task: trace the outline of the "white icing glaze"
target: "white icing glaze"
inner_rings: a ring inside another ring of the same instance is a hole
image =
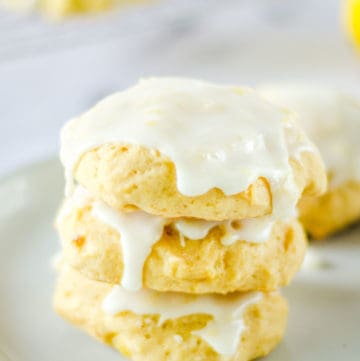
[[[207,221],[198,219],[180,219],[174,221],[175,228],[179,231],[180,236],[185,237],[192,240],[196,240],[204,238],[208,234],[211,229],[222,222],[211,221]]]
[[[139,290],[142,286],[142,272],[144,263],[151,250],[152,247],[161,237],[166,220],[160,217],[150,215],[144,212],[120,213],[101,202],[95,202],[93,205],[92,213],[102,221],[117,230],[121,235],[121,240],[124,268],[121,284],[125,288],[129,290]]]
[[[360,95],[351,94],[339,90],[318,85],[308,84],[279,85],[273,84],[258,87],[262,94],[270,100],[279,103],[289,107],[300,114],[300,121],[309,136],[319,148],[321,155],[330,174],[330,185],[334,187],[349,180],[360,180],[360,144],[359,140],[360,130]]]
[[[239,241],[244,241],[257,243],[264,242],[268,240],[275,221],[271,216],[235,221],[207,221],[195,219],[168,219],[157,216],[150,215],[141,211],[127,213],[123,213],[113,209],[101,201],[94,201],[88,192],[80,186],[77,186],[72,196],[67,199],[57,219],[57,224],[60,225],[63,220],[74,208],[77,209],[88,207],[92,207],[92,215],[107,225],[115,229],[120,235],[120,240],[122,248],[124,267],[124,273],[121,283],[123,287],[129,290],[138,290],[142,285],[142,272],[144,263],[149,255],[154,244],[159,241],[163,233],[165,225],[172,225],[178,230],[181,244],[185,247],[185,239],[196,240],[204,238],[213,227],[220,226],[224,227],[225,233],[221,241],[223,245],[227,246]]]
[[[275,222],[272,218],[267,216],[265,217],[249,219],[244,219],[240,221],[226,221],[224,225],[225,225],[226,229],[226,233],[221,241],[223,245],[231,245],[237,241],[241,240],[254,243],[261,243],[266,241],[270,238],[271,231]]]
[[[174,220],[173,222],[178,231],[179,231],[180,237],[185,237],[192,240],[196,240],[204,238],[209,232],[213,228],[217,226],[223,226],[225,229],[225,234],[221,241],[223,245],[230,245],[241,240],[250,242],[259,243],[267,241],[270,235],[274,222],[270,217],[258,217],[260,218],[246,219],[235,221],[228,220],[226,221],[208,221],[193,219],[186,219]]]
[[[144,289],[134,292],[129,292],[119,286],[115,286],[103,302],[103,310],[110,315],[115,315],[120,312],[125,311],[130,311],[139,315],[145,315],[156,314],[160,316],[159,321],[160,326],[165,321],[169,319],[175,319],[183,316],[195,314],[208,314],[213,317],[204,328],[193,332],[193,334],[199,336],[205,341],[218,353],[225,356],[230,357],[236,353],[242,332],[247,328],[242,315],[248,306],[259,302],[262,297],[262,293],[258,292],[252,292],[244,294],[230,294],[225,296],[219,295],[207,295],[197,296],[178,293],[162,293]]]
[[[289,162],[289,156],[298,157],[300,152],[304,150],[314,151],[313,147],[292,119],[291,114],[267,102],[251,90],[216,85],[196,80],[169,78],[151,78],[140,82],[126,91],[115,94],[105,99],[85,114],[69,122],[62,131],[61,159],[66,169],[68,184],[71,184],[72,173],[82,154],[88,150],[105,143],[129,143],[141,145],[158,150],[175,162],[178,189],[183,195],[194,196],[206,193],[210,189],[218,187],[227,195],[234,194],[244,191],[261,176],[266,177],[271,184],[273,193],[283,197],[284,192],[276,190],[287,184],[290,189],[295,187]],[[273,197],[273,203],[279,201]]]

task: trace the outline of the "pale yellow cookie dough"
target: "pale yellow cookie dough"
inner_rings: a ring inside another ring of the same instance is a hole
[[[299,222],[295,220],[286,224],[279,222],[275,223],[269,240],[262,243],[255,243],[239,241],[231,245],[222,245],[221,240],[224,236],[225,231],[223,226],[217,226],[212,229],[205,238],[198,240],[186,240],[182,246],[179,234],[173,224],[166,226],[162,237],[154,246],[144,265],[143,272],[143,282],[145,287],[161,291],[178,291],[188,293],[226,293],[236,291],[260,290],[265,291],[274,290],[289,283],[302,264],[307,244],[306,236]],[[92,215],[90,206],[80,208],[75,207],[64,217],[58,222],[58,229],[63,242],[63,251],[65,260],[83,274],[92,279],[117,284],[121,282],[123,271],[122,247],[119,233]]]
[[[101,305],[103,300],[112,289],[111,285],[90,280],[83,277],[75,271],[67,270],[60,275],[56,289],[54,302],[56,311],[63,317],[105,343],[113,347],[134,361],[182,361],[186,360],[207,361],[224,361],[223,357],[218,354],[201,338],[190,333],[203,328],[210,320],[212,316],[204,314],[196,314],[166,321],[159,326],[157,315],[139,315],[129,312],[122,312],[113,317],[103,312]],[[287,303],[279,294],[265,294],[258,303],[248,306],[244,313],[246,329],[241,336],[236,354],[228,361],[248,361],[266,355],[279,343],[283,336],[286,327],[287,315]]]
[[[92,193],[94,197],[102,200],[113,208],[121,211],[139,208],[148,213],[170,218],[175,217],[194,217],[209,220],[216,220],[239,219],[261,216],[272,212],[272,198],[269,184],[265,178],[260,178],[244,192],[227,196],[220,190],[215,188],[202,195],[194,197],[189,197],[182,194],[177,190],[175,165],[167,157],[144,147],[133,145],[106,144],[83,154],[75,170],[75,178],[81,185]],[[326,177],[322,161],[316,153],[302,153],[302,163],[292,158],[291,163],[293,168],[296,181],[306,194],[318,195],[324,192],[326,185]]]
[[[316,239],[323,238],[335,232],[343,229],[347,226],[360,221],[360,183],[355,181],[348,181],[330,190],[321,197],[305,197],[299,202],[300,219],[311,236]]]

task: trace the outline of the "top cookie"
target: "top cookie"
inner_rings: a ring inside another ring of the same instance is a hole
[[[166,78],[143,80],[128,90],[108,97],[87,113],[69,122],[63,129],[61,158],[66,170],[69,185],[73,178],[98,198],[120,211],[140,208],[148,213],[168,217],[193,217],[211,220],[237,219],[260,216],[273,213],[288,213],[296,204],[302,193],[319,194],[324,190],[326,183],[324,168],[317,151],[293,119],[294,115],[265,101],[252,90],[233,87],[219,86],[197,80]]]

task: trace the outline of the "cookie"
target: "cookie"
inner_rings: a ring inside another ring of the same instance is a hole
[[[296,203],[303,193],[316,195],[325,191],[326,177],[321,159],[316,149],[295,122],[293,114],[271,104],[256,94],[253,90],[213,84],[189,79],[163,78],[142,80],[134,87],[106,98],[91,110],[68,123],[62,131],[61,159],[65,167],[68,181],[68,193],[71,193],[71,184],[75,181],[91,192],[94,196],[120,211],[139,209],[151,214],[167,217],[192,217],[215,221],[256,217],[274,213],[281,204]],[[280,197],[288,197],[285,201]]]
[[[327,193],[315,198],[306,196],[299,204],[300,217],[308,232],[315,238],[322,238],[345,228],[349,225],[360,220],[360,144],[358,140],[360,125],[360,97],[353,92],[338,89],[334,87],[329,87],[311,84],[295,84],[291,85],[266,85],[258,87],[269,100],[290,108],[299,113],[299,121],[309,136],[317,146],[324,160],[329,180],[329,185]]]
[[[130,289],[135,282],[136,288],[145,287],[159,291],[176,291],[190,293],[223,293],[253,290],[270,291],[288,284],[301,266],[306,248],[307,240],[301,225],[295,220],[287,222],[276,221],[268,224],[266,220],[258,225],[256,219],[247,222],[209,222],[187,219],[175,219],[162,222],[157,219],[149,221],[147,215],[142,215],[134,228],[140,230],[142,234],[130,234],[129,228],[116,228],[116,219],[121,216],[118,212],[105,207],[106,214],[103,218],[97,209],[99,205],[90,200],[78,203],[66,202],[57,222],[58,230],[61,236],[65,260],[89,278],[110,283],[121,284]],[[123,221],[128,225],[132,222],[132,214],[126,214]],[[158,222],[157,228],[154,234],[154,222]]]
[[[160,294],[151,298],[151,304],[146,304],[148,297],[143,295],[134,302],[123,298],[119,300],[122,306],[121,310],[115,309],[110,313],[106,306],[110,294],[115,292],[111,285],[90,280],[71,270],[67,269],[60,274],[56,289],[54,302],[56,311],[63,317],[105,343],[113,347],[134,361],[169,361],[195,360],[200,361],[242,361],[251,360],[268,354],[281,340],[286,326],[287,314],[287,303],[278,293],[254,295],[208,296],[197,296],[197,300],[181,294],[175,295]],[[223,307],[232,311],[230,318],[226,322],[226,312]],[[150,313],[135,312],[130,308],[142,309],[142,307]],[[166,313],[154,311],[160,306]],[[225,334],[220,331],[225,329],[229,331]],[[204,305],[199,312],[200,305]]]
[[[322,239],[355,223],[360,220],[360,182],[349,181],[334,189],[331,189],[324,195],[320,197],[305,197],[299,202],[300,219],[306,229],[314,239]]]

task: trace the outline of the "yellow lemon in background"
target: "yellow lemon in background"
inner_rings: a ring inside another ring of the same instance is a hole
[[[60,18],[69,15],[73,14],[90,13],[95,13],[103,11],[108,9],[112,7],[114,2],[113,0],[40,0],[40,9],[44,12],[49,16],[53,18]]]
[[[351,38],[360,49],[360,0],[343,0],[345,4],[344,10],[344,14],[345,24],[348,32]]]

